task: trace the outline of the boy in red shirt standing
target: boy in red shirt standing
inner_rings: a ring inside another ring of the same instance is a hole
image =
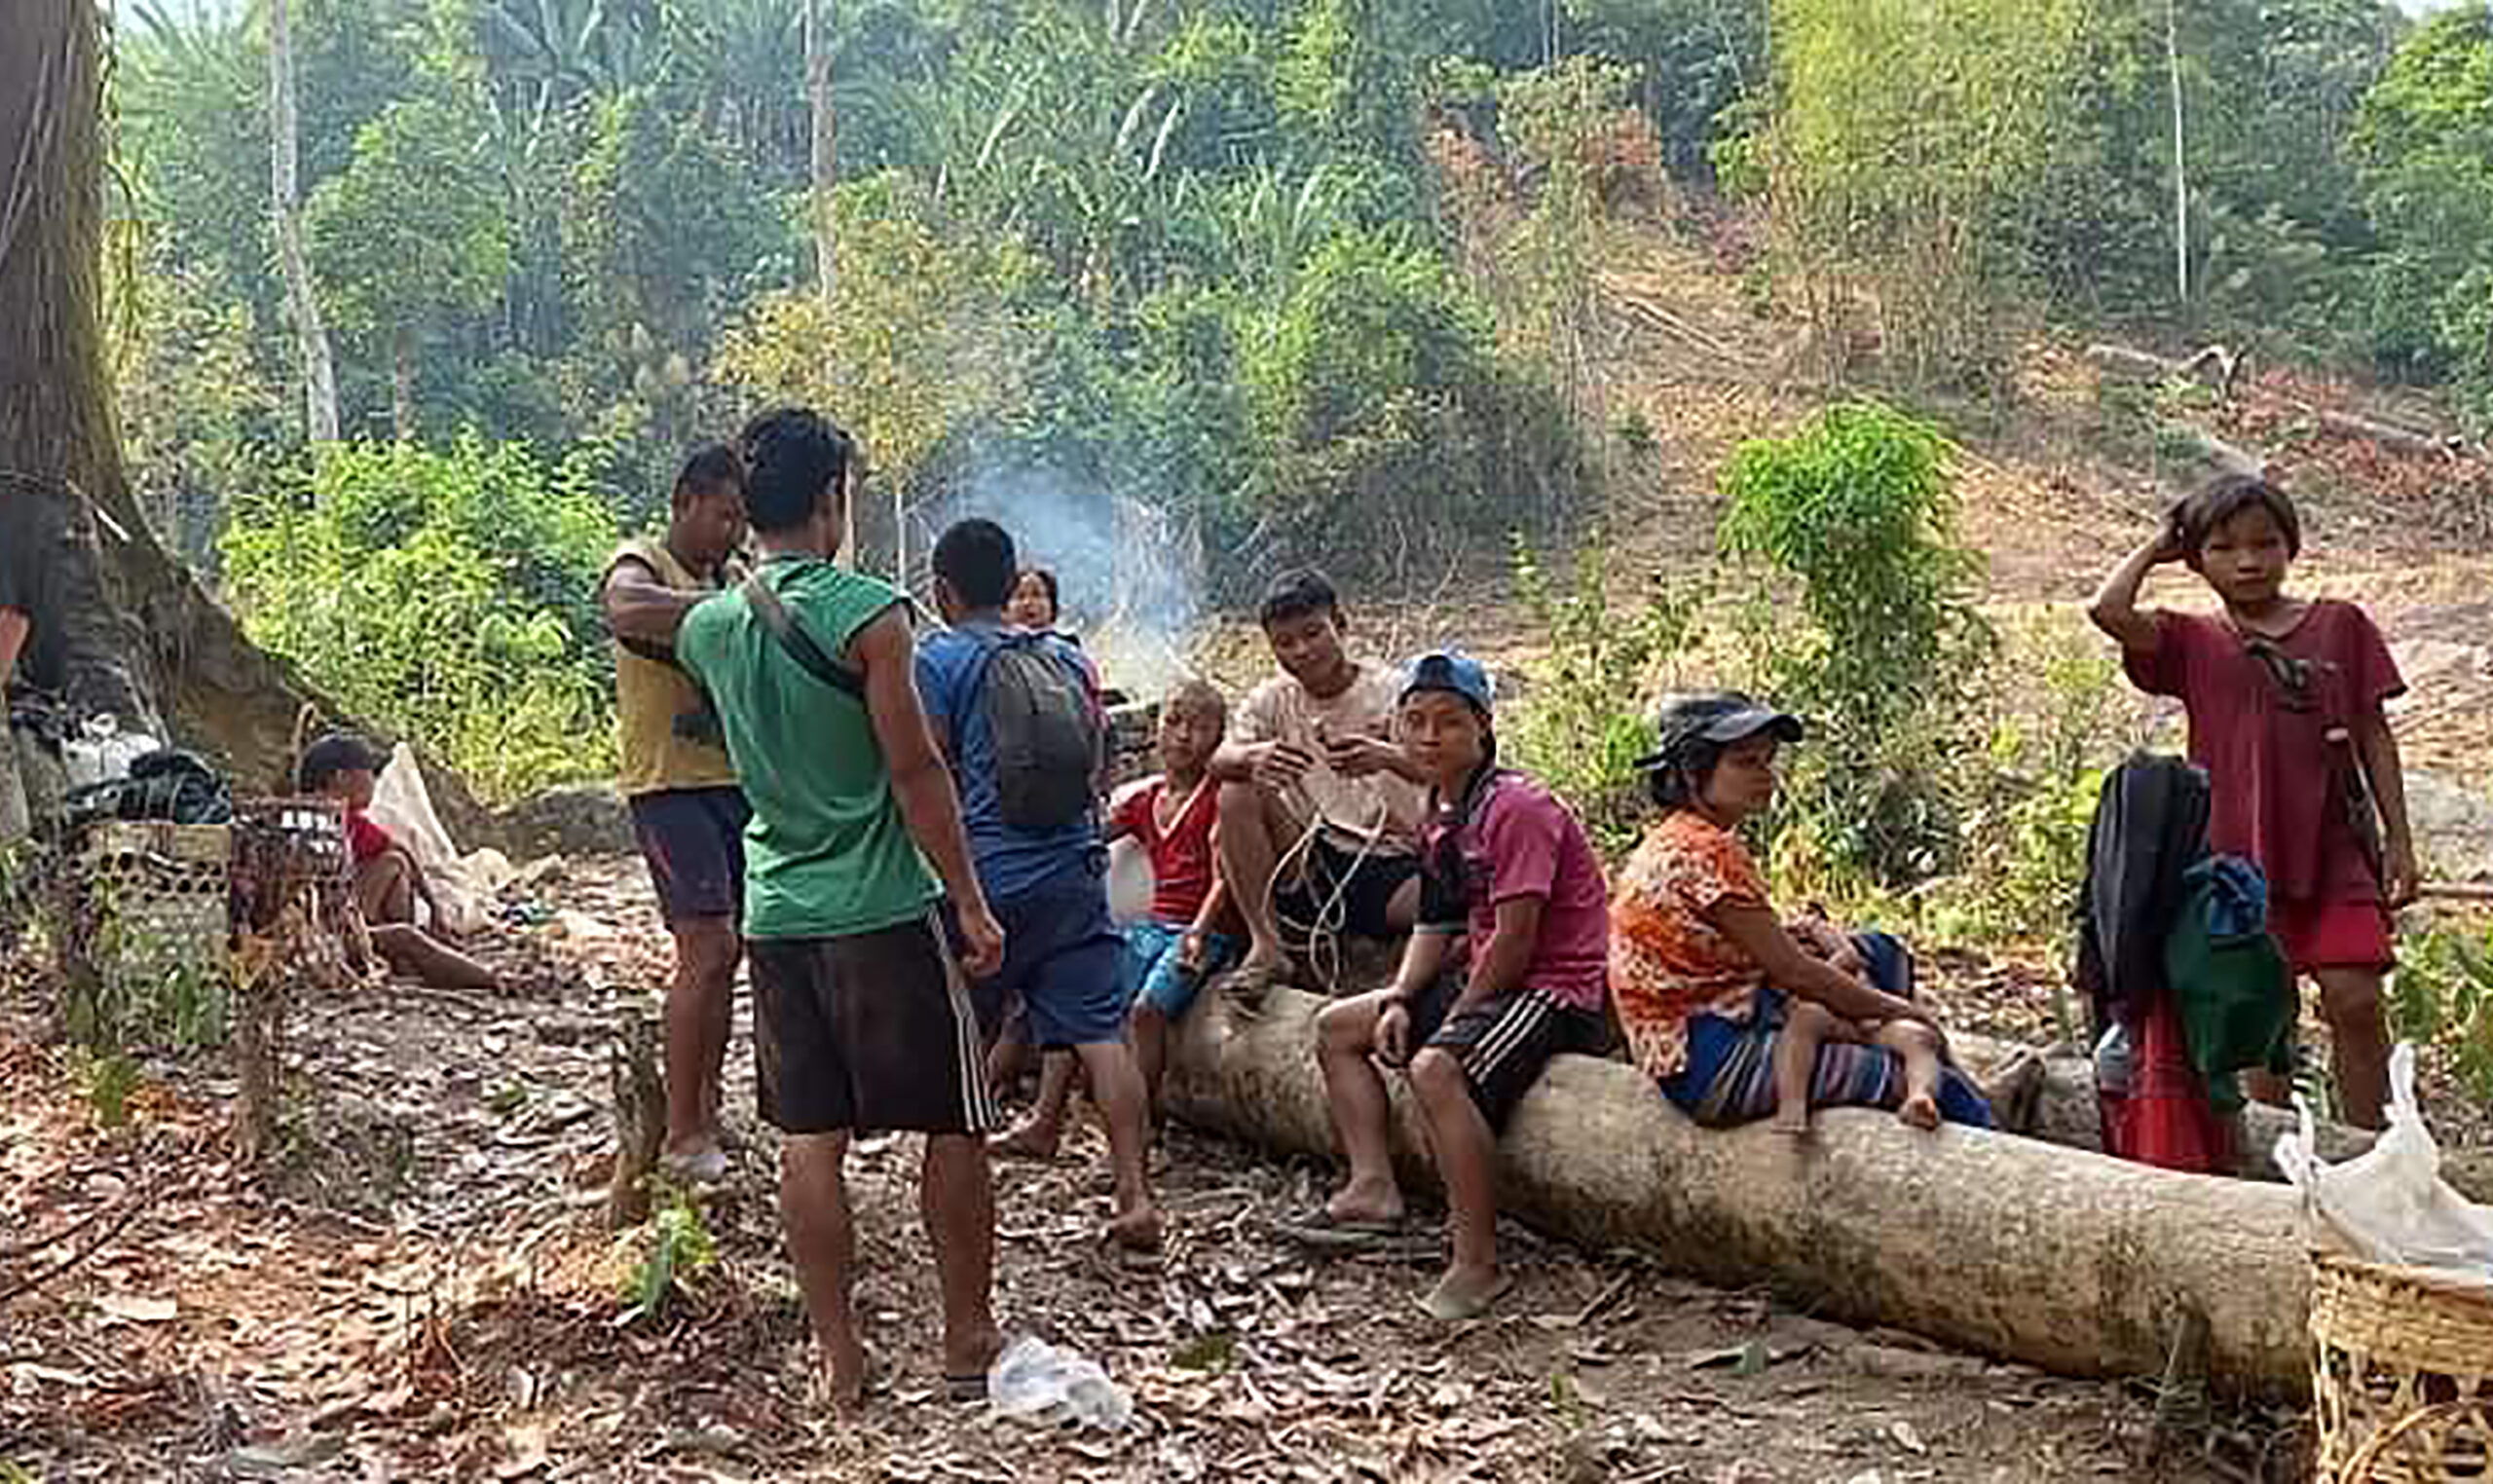
[[[1135,996],[1129,1033],[1152,1107],[1156,1108],[1166,1061],[1169,1026],[1190,1008],[1204,983],[1238,958],[1239,942],[1219,930],[1228,914],[1228,895],[1217,870],[1214,835],[1219,794],[1207,769],[1226,731],[1226,702],[1217,688],[1199,679],[1186,681],[1163,703],[1156,740],[1163,775],[1125,798],[1107,822],[1106,841],[1132,836],[1144,848],[1154,872],[1151,917],[1128,927],[1125,972]],[[1025,1123],[999,1141],[997,1152],[1016,1157],[1053,1159],[1060,1142],[1075,1071],[1069,1054],[1050,1053],[1037,1102]]]
[[[2390,1046],[2382,1007],[2383,979],[2392,964],[2392,912],[2415,900],[2418,877],[2398,750],[2383,706],[2406,688],[2381,634],[2364,611],[2349,602],[2288,598],[2283,585],[2301,545],[2300,518],[2286,494],[2259,478],[2222,477],[2184,501],[2162,531],[2111,573],[2090,606],[2090,618],[2123,645],[2127,672],[2141,690],[2181,699],[2187,711],[2191,760],[2208,771],[2212,792],[2209,848],[2255,862],[2269,880],[2271,927],[2294,972],[2317,981],[2332,1039],[2337,1088],[2347,1120],[2366,1129],[2382,1127]],[[2224,605],[2214,616],[2137,608],[2140,589],[2153,568],[2178,562],[2200,575]]]

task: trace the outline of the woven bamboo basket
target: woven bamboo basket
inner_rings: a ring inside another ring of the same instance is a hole
[[[2422,1270],[2374,1264],[2325,1251],[2314,1254],[2309,1324],[2314,1338],[2314,1391],[2320,1437],[2318,1479],[2330,1484],[2445,1484],[2449,1481],[2493,1481],[2493,1292],[2451,1283]]]

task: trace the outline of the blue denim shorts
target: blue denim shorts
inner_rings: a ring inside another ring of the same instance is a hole
[[[1189,972],[1181,962],[1181,946],[1187,928],[1148,920],[1126,928],[1126,973],[1135,1008],[1148,1004],[1172,1022],[1183,1016],[1194,1001],[1204,983],[1238,959],[1241,946],[1223,934],[1207,934],[1207,958],[1202,972]]]

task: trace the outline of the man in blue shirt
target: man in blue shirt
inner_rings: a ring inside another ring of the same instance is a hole
[[[1004,967],[974,987],[988,1020],[1017,992],[1026,1008],[1031,1042],[1044,1049],[1072,1049],[1107,1126],[1115,1175],[1115,1213],[1105,1235],[1129,1250],[1156,1249],[1162,1231],[1146,1176],[1147,1108],[1144,1086],[1124,1035],[1128,1006],[1122,979],[1123,943],[1109,915],[1103,876],[1105,855],[1096,807],[1059,828],[1033,831],[1008,820],[988,694],[993,657],[1014,633],[1003,614],[1020,572],[1013,538],[990,520],[955,523],[938,541],[933,555],[938,608],[949,627],[921,641],[916,666],[927,716],[952,766],[978,875],[1006,937]],[[1023,635],[1012,642],[1037,645],[1078,679],[1096,706],[1098,682],[1078,649],[1062,640]]]

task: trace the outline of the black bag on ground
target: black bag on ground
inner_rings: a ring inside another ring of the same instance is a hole
[[[169,749],[148,753],[131,761],[130,776],[86,786],[69,793],[64,801],[65,822],[73,830],[103,821],[161,821],[186,825],[226,824],[234,819],[228,783],[197,754]]]
[[[1008,827],[1039,834],[1071,827],[1094,810],[1105,754],[1104,723],[1085,676],[1041,633],[1003,633],[989,637],[982,683],[995,757],[1000,810]]]

